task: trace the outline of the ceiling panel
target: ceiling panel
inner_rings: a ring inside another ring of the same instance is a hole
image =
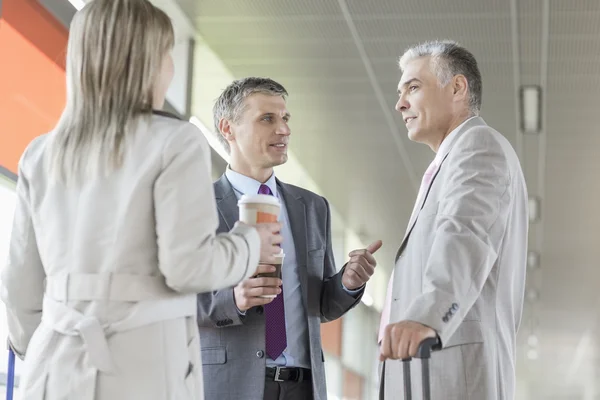
[[[365,44],[370,43],[389,42],[393,44],[399,42],[408,42],[412,44],[426,40],[450,38],[454,40],[462,40],[488,42],[490,38],[503,38],[510,29],[510,16],[503,17],[491,16],[487,18],[463,18],[459,25],[455,19],[441,19],[435,22],[436,26],[435,35],[431,28],[431,17],[426,17],[399,21],[390,19],[380,20],[357,20],[355,24],[362,39]],[[397,52],[404,50],[400,48]]]
[[[279,19],[283,14],[287,17],[308,16],[313,15],[317,16],[324,15],[326,16],[339,14],[339,7],[336,0],[319,0],[305,1],[283,0],[230,0],[226,1],[218,0],[209,0],[195,1],[187,0],[188,4],[194,6],[196,17],[233,17],[231,18],[260,17]]]
[[[231,43],[219,44],[215,51],[223,60],[243,58],[278,58],[299,57],[315,59],[326,58],[330,56],[336,58],[352,57],[356,55],[356,47],[351,43],[335,43],[324,41],[314,44],[297,43],[293,42],[272,44],[261,44],[263,43],[247,44]]]
[[[598,21],[600,18],[600,11],[562,11],[560,5],[570,2],[566,1],[552,1],[550,8],[550,28],[553,35],[571,35],[575,36],[582,35],[596,35],[600,34],[600,28]]]
[[[393,15],[398,17],[407,19],[424,15],[434,19],[445,16],[449,19],[483,13],[500,15],[509,13],[509,2],[500,2],[493,0],[482,0],[478,1],[468,0],[455,0],[451,2],[443,0],[413,0],[407,1],[385,0],[380,0],[376,2],[371,2],[360,0],[345,0],[353,15]]]
[[[248,18],[234,22],[235,26],[232,30],[231,23],[228,19],[200,18],[198,25],[199,32],[210,32],[211,37],[221,45],[237,44],[242,45],[257,45],[268,46],[272,44],[277,45],[293,45],[297,44],[310,45],[318,45],[323,41],[322,37],[327,37],[339,42],[343,42],[354,45],[347,26],[344,20],[287,20],[275,19],[266,21],[262,19]],[[278,32],[285,32],[285,35],[273,34]],[[232,31],[240,33],[232,35]],[[291,36],[293,40],[289,41]]]

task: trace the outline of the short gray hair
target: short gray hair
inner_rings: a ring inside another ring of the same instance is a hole
[[[234,122],[237,122],[245,110],[244,103],[245,99],[254,94],[259,93],[275,96],[281,96],[285,100],[288,93],[282,85],[275,81],[269,78],[251,77],[245,78],[233,81],[222,93],[217,100],[213,108],[213,112],[215,131],[219,140],[223,145],[229,154],[230,148],[229,144],[220,131],[219,125],[220,120],[224,118]]]
[[[417,58],[424,57],[431,57],[432,69],[442,86],[447,85],[453,77],[460,74],[465,76],[468,83],[469,91],[469,109],[477,116],[481,108],[482,98],[482,80],[480,71],[476,60],[473,54],[457,43],[449,40],[443,41],[431,41],[416,45],[406,50],[399,60],[399,66],[401,70],[404,70],[408,62]]]

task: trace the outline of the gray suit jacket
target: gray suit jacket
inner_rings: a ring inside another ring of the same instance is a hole
[[[303,302],[307,312],[314,400],[325,400],[327,396],[323,355],[321,346],[320,323],[335,320],[359,303],[362,293],[356,298],[344,291],[341,281],[343,269],[337,274],[331,247],[330,211],[328,203],[324,198],[306,190],[277,181],[280,192],[285,202],[294,239],[301,282]],[[251,308],[243,317],[239,315],[234,300],[233,288],[198,295],[198,321],[201,341],[205,391],[206,400],[263,400],[266,362],[265,347],[265,321],[262,307]],[[228,232],[238,219],[237,197],[224,174],[214,185],[216,199],[220,221],[219,232]]]
[[[444,349],[432,354],[431,365],[432,399],[461,400],[512,400],[515,392],[516,339],[523,307],[528,231],[527,189],[518,158],[508,141],[480,118],[474,118],[466,123],[451,140],[440,155],[442,162],[424,197],[411,218],[406,236],[399,249],[394,271],[390,323],[411,319],[436,329]],[[385,399],[403,399],[402,366],[399,361],[385,362],[384,384]],[[417,366],[411,369],[414,384],[422,382]],[[421,389],[415,386],[412,393],[419,393]]]

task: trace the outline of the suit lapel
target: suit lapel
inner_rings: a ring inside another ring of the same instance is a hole
[[[282,200],[285,204],[290,224],[290,228],[292,232],[297,261],[298,271],[300,278],[304,305],[307,307],[308,282],[307,263],[308,254],[307,253],[307,245],[306,206],[302,197],[293,192],[289,186],[277,180],[278,187],[280,191]]]
[[[239,212],[237,204],[237,198],[233,189],[233,188],[224,173],[219,180],[214,185],[217,207],[220,214],[227,226],[228,230],[231,230],[239,218]]]
[[[419,203],[415,208],[412,214],[404,237],[394,260],[397,261],[404,250],[407,241],[418,218],[419,214],[425,203],[429,194],[431,187],[443,165],[453,145],[464,132],[473,127],[479,125],[487,125],[483,119],[479,117],[475,117],[466,123],[454,137],[449,145],[445,147],[444,153],[436,171],[424,193],[422,199],[418,199]]]
[[[394,260],[397,261],[404,249],[406,243],[415,225],[421,210],[425,203],[429,194],[431,187],[437,176],[445,160],[445,156],[440,165],[435,172],[432,178],[424,192],[422,199],[418,199],[419,204],[415,208],[412,214],[404,237]]]

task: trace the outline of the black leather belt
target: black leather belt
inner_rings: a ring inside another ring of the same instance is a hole
[[[271,379],[277,382],[290,381],[300,382],[305,381],[311,381],[311,371],[310,369],[291,367],[293,368],[283,367],[266,367],[266,378]]]

